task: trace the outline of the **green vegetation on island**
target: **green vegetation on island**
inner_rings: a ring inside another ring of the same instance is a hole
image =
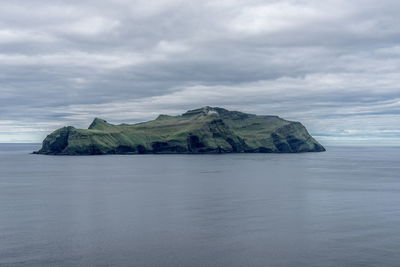
[[[34,153],[40,154],[63,155],[88,155],[111,154],[180,153],[281,153],[306,152],[316,152],[325,151],[324,147],[311,136],[300,122],[287,121],[277,116],[261,116],[234,111],[229,111],[225,109],[216,107],[204,107],[199,109],[191,110],[179,116],[160,115],[154,120],[142,123],[113,125],[99,118],[94,119],[88,129],[77,129],[71,126],[60,128],[46,137],[40,150]]]

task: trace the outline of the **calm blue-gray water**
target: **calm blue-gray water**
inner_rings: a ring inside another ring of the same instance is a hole
[[[400,266],[400,148],[328,147],[328,151],[323,153],[281,154],[174,155],[88,156],[45,156],[28,154],[40,145],[2,144],[0,148],[0,266],[155,266],[159,267],[198,266],[212,267],[217,266]]]

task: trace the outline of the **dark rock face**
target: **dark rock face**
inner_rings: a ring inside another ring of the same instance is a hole
[[[163,142],[157,141],[152,143],[152,150],[148,152],[157,153],[184,153],[188,152],[188,151],[187,147],[180,146],[179,143],[180,142],[174,142],[173,140],[168,142]]]
[[[188,142],[188,151],[193,152],[198,151],[200,149],[204,148],[206,146],[205,144],[201,142],[199,137],[195,135],[189,134],[187,144]]]
[[[55,131],[46,137],[40,150],[34,153],[60,155],[85,155],[118,154],[174,153],[284,153],[307,152],[320,152],[326,150],[307,131],[301,123],[288,121],[275,116],[260,116],[218,108],[206,107],[189,111],[180,116],[160,115],[156,120],[131,125],[127,124],[115,125],[108,123],[104,120],[96,118],[86,130],[72,127],[64,127]]]
[[[143,145],[139,145],[135,148],[137,149],[137,153],[140,154],[145,154],[146,153],[146,149]]]
[[[68,145],[68,140],[70,132],[74,129],[74,128],[70,126],[68,127],[64,127],[56,131],[52,134],[47,137],[43,142],[42,146],[42,150],[48,151],[52,151],[55,154],[64,154],[64,152]]]

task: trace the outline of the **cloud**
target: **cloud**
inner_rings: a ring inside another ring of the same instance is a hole
[[[293,28],[301,27],[311,22],[325,18],[325,14],[316,8],[305,5],[294,4],[289,2],[274,2],[263,5],[247,7],[240,12],[240,14],[227,24],[230,28],[241,33],[256,34],[264,33],[279,32]]]
[[[34,3],[23,1],[1,3],[0,18],[0,141],[22,140],[39,141],[47,133],[65,124],[87,127],[93,117],[103,117],[113,122],[136,122],[154,118],[158,113],[179,114],[186,110],[206,105],[220,106],[260,114],[275,114],[289,119],[302,121],[312,132],[327,142],[363,140],[393,140],[400,138],[397,120],[400,113],[400,72],[399,47],[400,19],[397,13],[400,3],[393,0],[318,1],[314,0],[250,1],[229,0],[193,2],[177,0],[147,1],[139,0],[55,1],[39,0]]]
[[[51,36],[47,35],[46,33],[40,32],[34,32],[9,29],[0,29],[0,44],[9,43],[33,42],[53,42],[56,40]]]
[[[62,25],[57,28],[58,31],[64,32],[72,34],[85,35],[92,37],[92,36],[106,33],[115,30],[121,23],[117,20],[113,20],[105,18],[99,17],[88,17],[90,18],[85,18]]]

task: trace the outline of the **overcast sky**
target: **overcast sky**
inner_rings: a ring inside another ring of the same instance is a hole
[[[15,0],[0,2],[0,142],[40,142],[45,135],[62,126],[69,125],[86,128],[94,117],[101,117],[112,123],[133,123],[155,118],[159,114],[180,114],[187,110],[207,105],[260,114],[278,115],[284,118],[301,121],[322,144],[343,143],[400,144],[400,1],[396,0],[290,0],[286,1],[230,0],[191,1],[185,0],[89,0],[85,1],[65,0]]]

